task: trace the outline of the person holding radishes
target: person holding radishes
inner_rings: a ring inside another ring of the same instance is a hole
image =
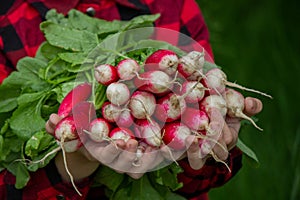
[[[54,150],[57,154],[48,165],[31,173],[29,183],[23,188],[15,188],[16,181],[15,171],[4,169],[1,163],[0,186],[0,199],[106,199],[103,185],[92,187],[93,180],[95,173],[101,166],[106,165],[120,174],[126,174],[134,179],[141,179],[166,159],[175,162],[184,170],[177,175],[178,181],[184,185],[173,193],[188,199],[208,199],[208,192],[211,188],[220,186],[226,183],[238,172],[241,167],[242,152],[236,147],[240,126],[240,117],[232,115],[231,117],[222,115],[220,111],[210,105],[205,117],[199,116],[200,121],[209,117],[209,131],[219,132],[219,135],[206,144],[206,153],[199,147],[199,138],[207,136],[198,135],[201,130],[196,130],[197,134],[187,134],[181,147],[186,149],[179,154],[170,154],[170,148],[164,144],[169,138],[149,141],[152,145],[142,144],[126,129],[113,129],[108,122],[111,118],[93,121],[95,130],[109,130],[110,137],[99,143],[95,142],[100,136],[94,136],[95,140],[86,140],[83,146],[79,140],[78,143],[69,143],[71,148],[76,147],[74,151],[65,152],[58,148]],[[0,10],[0,81],[4,85],[10,73],[16,70],[17,61],[26,56],[34,57],[41,44],[47,39],[39,29],[40,23],[45,20],[46,12],[53,8],[65,15],[73,8],[93,17],[110,21],[115,20],[130,20],[138,15],[160,13],[160,18],[154,22],[155,27],[160,27],[177,31],[189,36],[204,48],[206,54],[213,58],[212,50],[209,43],[208,30],[198,6],[194,0],[137,1],[105,0],[94,1],[84,0],[71,0],[60,2],[52,0],[36,1],[11,0],[4,3]],[[115,68],[107,64],[98,68],[95,73],[100,80],[104,72],[117,70],[110,80],[105,78],[104,83],[111,88],[108,99],[119,106],[127,103],[131,111],[138,107],[134,116],[137,126],[135,131],[142,135],[161,127],[151,120],[148,106],[156,100],[151,94],[158,91],[159,95],[165,94],[166,90],[158,90],[152,82],[150,88],[148,76],[155,74],[163,74],[158,77],[177,76],[173,63],[181,63],[177,70],[185,70],[184,65],[190,59],[201,58],[202,52],[195,53],[189,58],[176,58],[176,54],[169,51],[158,51],[159,59],[152,57],[145,69],[145,74],[139,74],[139,66],[131,60],[124,60]],[[68,142],[62,133],[57,130],[60,125],[68,130],[79,128],[74,124],[64,124],[70,110],[66,113],[62,112],[53,113],[48,117],[45,126],[46,131],[50,134],[60,138],[60,144]],[[244,107],[243,112],[245,116],[253,116],[260,112],[263,106],[258,98],[246,97],[242,103]],[[128,77],[135,78],[135,84],[145,84],[146,79],[148,82],[145,91],[128,95],[126,85],[121,81],[127,81]],[[197,77],[187,91],[191,92],[200,82],[202,87],[208,79],[198,70],[188,75]],[[165,132],[172,130],[190,130],[188,124],[189,115],[185,115],[186,126],[177,122],[164,128]],[[121,87],[129,99],[133,95],[135,98],[122,101],[116,100],[115,88]],[[175,99],[176,103],[170,103],[171,94],[168,99],[159,100],[160,104],[169,106],[180,105],[180,100]],[[182,37],[170,38],[179,46],[189,46]],[[150,64],[157,61],[157,73],[150,73],[146,71],[154,68]],[[83,128],[81,134],[93,134],[92,128]],[[167,70],[164,65],[160,65],[161,57],[166,55]],[[153,110],[152,114],[170,120],[172,119]],[[89,110],[93,107],[89,104],[78,104]],[[120,115],[126,116],[126,109],[116,111]],[[169,79],[166,85],[173,84],[177,77]],[[121,64],[131,67],[130,73],[121,66]],[[106,105],[109,110],[114,107],[103,103],[103,111]],[[84,85],[85,91],[89,90],[89,85]],[[199,76],[203,76],[203,82],[199,81]],[[125,123],[120,120],[112,123]],[[117,77],[124,80],[117,82]],[[106,70],[100,73],[101,67]],[[166,112],[163,106],[161,112]],[[88,91],[85,96],[91,95]],[[151,96],[145,100],[146,95]],[[202,127],[208,127],[208,123]],[[185,93],[180,95],[186,97]],[[216,86],[212,86],[212,91]]]

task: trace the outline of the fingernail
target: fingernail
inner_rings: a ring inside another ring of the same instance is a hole
[[[247,102],[250,109],[253,110],[253,108],[254,102],[253,104],[254,100],[249,101]]]
[[[253,99],[251,108],[253,111],[256,110],[257,106],[257,104],[256,100],[254,100]]]

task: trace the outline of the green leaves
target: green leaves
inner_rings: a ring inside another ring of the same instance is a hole
[[[43,31],[48,42],[52,45],[67,50],[76,51],[82,51],[86,50],[91,49],[96,46],[98,42],[97,35],[87,31],[80,31],[75,29],[71,29],[66,27],[63,27],[59,25],[52,22],[46,21],[47,22],[43,22],[40,26],[41,30]]]
[[[18,107],[14,112],[10,120],[10,126],[13,131],[17,136],[21,138],[28,139],[32,136],[32,134],[43,129],[45,126],[46,120],[41,117],[41,113],[39,109],[37,109],[36,104],[32,104],[28,103],[29,104],[24,104]]]
[[[26,143],[25,150],[25,154],[30,157],[33,158],[37,157],[40,153],[41,152],[45,150],[50,146],[54,145],[56,143],[53,137],[44,131],[38,131],[40,132],[36,132]]]
[[[136,180],[131,178],[125,174],[120,174],[109,168],[105,166],[101,166],[97,172],[95,178],[95,182],[94,186],[105,185],[107,189],[107,194],[111,200],[131,200],[150,199],[167,200],[165,199],[174,200],[183,200],[186,199],[172,192],[183,186],[177,180],[177,174],[183,171],[179,166],[173,164],[169,166],[152,172],[145,173],[141,178]]]
[[[241,139],[238,139],[237,143],[237,147],[242,151],[243,151],[243,152],[251,163],[253,163],[254,166],[258,166],[259,165],[259,161],[256,155],[252,149],[251,149],[242,142]]]
[[[20,94],[20,88],[13,86],[7,85],[3,85],[4,83],[0,86],[0,91],[1,95],[0,100],[0,113],[3,112],[3,113],[6,112],[12,111],[13,109],[17,107],[17,99]]]

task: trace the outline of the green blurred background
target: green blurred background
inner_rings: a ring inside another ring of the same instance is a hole
[[[244,159],[241,171],[228,183],[222,187],[211,190],[210,195],[211,200],[223,199],[240,200],[267,199],[278,200],[300,200],[300,106],[298,106],[300,99],[300,92],[298,88],[300,79],[300,11],[300,1],[282,0],[245,0],[241,1],[231,0],[224,1],[198,0],[200,6],[210,31],[211,41],[216,63],[221,66],[227,74],[229,80],[236,81],[240,84],[266,92],[273,96],[274,100],[244,92],[245,95],[258,97],[264,102],[264,110],[258,116],[258,125],[265,129],[262,133],[251,126],[246,126],[241,130],[240,137],[244,142],[255,151],[260,162],[259,166],[255,167]]]

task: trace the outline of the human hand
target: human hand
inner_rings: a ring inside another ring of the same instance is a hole
[[[205,143],[205,148],[201,149],[199,147],[199,143],[198,139],[194,136],[189,136],[186,140],[189,145],[187,151],[187,155],[189,163],[192,168],[196,170],[202,168],[205,163],[206,159],[208,158],[207,154],[212,153],[219,159],[225,161],[228,157],[229,151],[236,146],[237,141],[240,128],[240,119],[227,117],[224,119],[220,113],[216,110],[212,110],[209,114],[211,122],[210,123],[210,128],[217,134],[208,136],[216,141],[208,140],[204,139]],[[249,116],[252,116],[259,113],[262,110],[263,106],[262,102],[258,99],[250,97],[246,97],[245,100],[245,104],[244,113]]]
[[[100,164],[104,164],[110,167],[120,173],[126,173],[133,178],[136,179],[140,178],[144,173],[150,170],[160,163],[163,159],[163,156],[158,156],[159,152],[157,149],[147,146],[141,147],[135,139],[131,139],[126,142],[123,140],[117,140],[110,142],[95,142],[91,140],[85,140],[84,145],[79,149],[75,152],[67,154],[67,162],[72,173],[74,180],[79,180],[86,177],[90,175],[97,169]],[[51,114],[46,124],[46,131],[53,135],[56,124],[62,119],[56,114]],[[64,180],[69,180],[69,176],[66,171],[63,162],[62,154],[58,154],[56,158],[56,165],[60,174]],[[144,153],[139,153],[139,156],[137,158],[137,151],[142,149]]]

